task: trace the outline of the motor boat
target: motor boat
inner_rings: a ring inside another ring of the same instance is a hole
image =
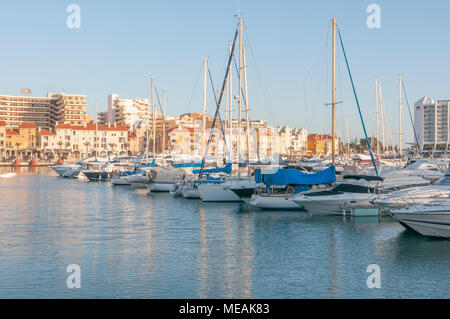
[[[370,201],[377,197],[376,190],[379,183],[383,181],[382,178],[374,176],[366,177],[358,180],[349,180],[331,189],[311,192],[301,194],[292,198],[292,201],[312,214],[329,215],[338,215],[350,211],[354,208],[371,208],[375,206]]]
[[[425,236],[445,238],[450,238],[450,199],[440,200],[442,199],[423,204],[410,206],[392,210],[389,213],[391,216],[406,228],[411,229]]]
[[[88,165],[88,169],[80,171],[86,176],[86,178],[90,181],[109,181],[113,177],[114,173],[117,169],[114,163],[106,163],[106,164],[90,162]]]

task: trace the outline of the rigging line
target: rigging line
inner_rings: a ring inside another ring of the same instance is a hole
[[[350,79],[354,94],[355,99],[358,109],[361,121],[365,135],[368,147],[371,157],[374,168],[377,176],[379,176],[378,174],[378,170],[375,163],[374,158],[372,151],[370,142],[368,138],[367,133],[362,115],[360,106],[353,80],[350,69],[343,42],[339,27],[337,27],[341,46],[344,56],[348,71]]]
[[[226,154],[227,157],[231,159],[230,154],[227,147],[225,131],[224,132],[223,122],[221,119],[220,112],[219,115],[219,121],[221,128],[223,138]],[[214,85],[213,82],[213,81],[210,68],[208,66],[208,72],[211,86],[216,105],[218,105],[218,103]]]
[[[410,119],[414,134],[414,136],[416,143],[417,151],[420,152],[420,147],[416,130],[414,124],[411,112],[410,107],[409,101],[407,96],[405,84],[404,83],[402,79],[402,83],[403,91],[408,108],[408,111]]]
[[[306,83],[308,79],[311,74],[313,69],[318,62],[320,58],[324,53],[325,52],[324,47],[327,46],[328,41],[330,32],[331,22],[328,24],[328,28],[325,34],[324,42],[323,43],[321,47],[322,48],[318,53],[314,60],[305,77],[303,82],[304,96],[305,111],[307,111],[307,107],[306,90]]]
[[[234,53],[236,42],[237,37],[239,33],[239,25],[238,23],[235,33],[231,51],[229,58],[228,65],[223,82],[222,87],[216,109],[209,138],[204,151],[204,157],[203,155],[200,171],[198,177],[200,180],[203,176],[203,170],[205,165],[206,159],[206,154],[208,153],[209,147],[210,142],[211,144],[212,136],[212,130],[214,129],[218,116],[220,109],[220,107],[224,93],[227,82],[228,77],[231,67],[232,59],[234,55]]]
[[[244,28],[248,45],[250,49],[250,53],[252,57],[252,61],[255,68],[256,74],[258,79],[258,83],[259,83],[263,94],[266,108],[268,111],[273,123],[273,125],[278,126],[277,122],[275,120],[273,115],[271,106],[270,106],[268,97],[267,96],[265,87],[262,81],[262,79],[258,66],[257,66],[253,48],[251,44],[250,39],[248,35],[248,32],[246,23],[244,21]]]
[[[160,101],[159,95],[158,92],[156,85],[155,84],[155,89],[156,95],[158,102],[158,103],[162,117],[164,124],[166,128],[166,132],[162,132],[166,134],[168,140],[169,146],[170,155],[171,155],[173,159],[172,148],[172,147],[168,132],[168,128],[162,108]],[[165,138],[164,134],[162,138]],[[164,153],[164,150],[163,151]]]
[[[244,101],[244,105],[247,105],[247,107],[248,107],[244,90],[245,89],[241,88],[241,97],[242,97]],[[236,74],[240,73],[239,72],[239,71],[235,57],[233,59],[235,68],[237,73]],[[260,157],[259,150],[257,150],[257,153],[258,161],[260,161]],[[249,123],[250,129],[252,129],[252,125],[250,120]],[[240,114],[239,119],[241,119],[241,115]],[[258,149],[256,146],[255,144],[255,148]],[[253,143],[256,144],[256,143],[257,142]],[[249,110],[250,112],[250,109]]]
[[[191,96],[189,100],[188,104],[186,108],[185,112],[186,114],[191,105],[192,101],[194,95],[199,82],[200,77],[203,67],[203,63],[200,68],[195,82],[194,87],[192,91]]]

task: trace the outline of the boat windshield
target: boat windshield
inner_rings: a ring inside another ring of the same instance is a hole
[[[306,193],[305,196],[324,196],[341,194],[346,193],[374,193],[375,189],[372,187],[365,186],[352,184],[341,184],[331,190],[322,191],[309,193]]]

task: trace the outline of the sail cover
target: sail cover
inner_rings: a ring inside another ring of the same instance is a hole
[[[225,167],[221,168],[205,169],[204,168],[203,173],[222,173],[231,174],[232,170],[232,163],[228,163]],[[200,173],[200,170],[193,170],[193,174],[197,174]]]
[[[201,162],[199,163],[173,163],[172,165],[173,167],[184,168],[201,167]]]
[[[308,185],[327,184],[331,184],[335,183],[336,179],[335,172],[335,168],[336,167],[332,166],[324,170],[313,174],[311,174],[302,172],[296,169],[279,169],[273,174],[261,174],[261,170],[255,170],[255,180],[257,183],[262,182],[269,186],[274,185]]]

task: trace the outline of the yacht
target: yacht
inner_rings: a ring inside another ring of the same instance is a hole
[[[389,194],[385,194],[374,200],[373,202],[376,206],[385,211],[388,211],[392,209],[396,209],[409,206],[423,204],[439,199],[450,198],[450,167],[443,177],[434,183],[423,186],[395,191]]]
[[[304,193],[292,198],[292,201],[312,214],[329,215],[340,215],[354,208],[371,208],[375,206],[370,201],[378,197],[376,191],[383,180],[383,178],[375,176],[343,176],[346,181],[331,189]]]
[[[406,228],[411,229],[425,236],[445,238],[450,238],[450,202],[449,198],[444,200],[436,200],[425,204],[415,205],[393,210],[390,211],[390,215]]]

